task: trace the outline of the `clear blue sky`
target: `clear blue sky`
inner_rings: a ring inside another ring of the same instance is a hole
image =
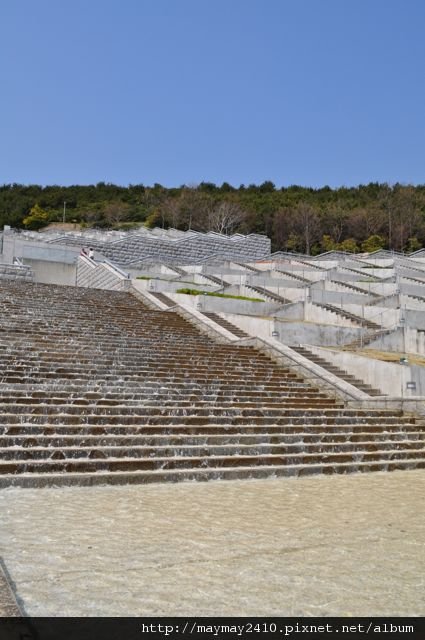
[[[425,0],[0,0],[0,183],[83,184],[102,182],[175,185],[227,181],[235,186],[272,180],[276,185],[335,186],[379,182],[425,183]]]

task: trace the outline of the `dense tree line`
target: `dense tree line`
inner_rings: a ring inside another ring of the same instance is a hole
[[[371,184],[333,189],[327,186],[318,189],[296,186],[278,188],[268,181],[260,185],[234,187],[227,183],[218,186],[212,183],[202,183],[195,187],[166,188],[159,184],[151,186],[133,185],[126,187],[103,183],[86,186],[46,186],[13,184],[0,186],[0,225],[8,224],[16,228],[39,229],[52,222],[62,221],[79,223],[85,226],[120,229],[131,228],[143,223],[147,226],[174,227],[182,230],[217,231],[223,233],[266,233],[272,240],[273,250],[283,249],[314,254],[335,248],[350,251],[372,250],[381,247],[402,251],[412,251],[425,245],[425,186]]]

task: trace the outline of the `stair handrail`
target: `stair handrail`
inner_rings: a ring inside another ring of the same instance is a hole
[[[119,275],[126,279],[130,279],[130,274],[108,259],[104,257],[101,258],[101,259],[93,261],[95,263],[104,263],[115,271],[117,271]]]
[[[363,325],[361,329],[360,340],[360,347],[362,347],[364,342],[365,338],[369,337],[378,338],[399,328],[400,328],[400,323],[399,321],[388,327],[383,327],[379,328],[381,329],[371,330],[366,334],[364,334],[364,328]],[[357,340],[351,340],[347,343],[340,346],[344,347],[348,347],[352,344],[357,342]]]
[[[374,306],[378,304],[382,301],[399,295],[399,293],[397,292],[392,292],[394,293],[379,296],[373,299],[368,305],[369,306]]]

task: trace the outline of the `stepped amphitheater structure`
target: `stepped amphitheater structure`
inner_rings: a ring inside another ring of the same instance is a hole
[[[94,241],[92,236],[35,234],[25,235],[4,231],[0,261],[0,408],[0,486],[43,486],[67,484],[125,483],[242,478],[421,468],[425,467],[425,256],[422,250],[409,256],[383,251],[363,256],[332,252],[315,257],[278,252],[271,255],[269,245],[256,237],[215,238],[216,234],[147,233],[147,251],[141,250],[142,231],[117,240]],[[181,242],[181,256],[161,253],[167,241],[174,248]],[[82,246],[94,246],[94,260],[79,254]],[[207,247],[202,258],[192,252],[195,237],[198,246]],[[238,253],[253,242],[252,255]],[[224,243],[212,252],[210,241]],[[157,234],[157,255],[151,246]],[[113,253],[118,245],[128,253]]]

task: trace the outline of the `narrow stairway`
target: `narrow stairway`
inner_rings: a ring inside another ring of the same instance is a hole
[[[228,321],[219,315],[213,312],[203,312],[203,316],[204,315],[218,324],[224,328],[231,333],[241,338],[247,338],[251,336],[232,323]]]
[[[326,303],[322,303],[314,302],[314,305],[320,307],[338,315],[342,317],[350,320],[356,323],[369,329],[380,330],[382,327],[374,322],[358,316],[342,309]]]
[[[292,349],[309,360],[320,366],[345,381],[367,394],[371,396],[380,396],[385,395],[379,390],[374,388],[363,381],[349,374],[324,358],[317,355],[308,349],[304,347],[291,346]]]

